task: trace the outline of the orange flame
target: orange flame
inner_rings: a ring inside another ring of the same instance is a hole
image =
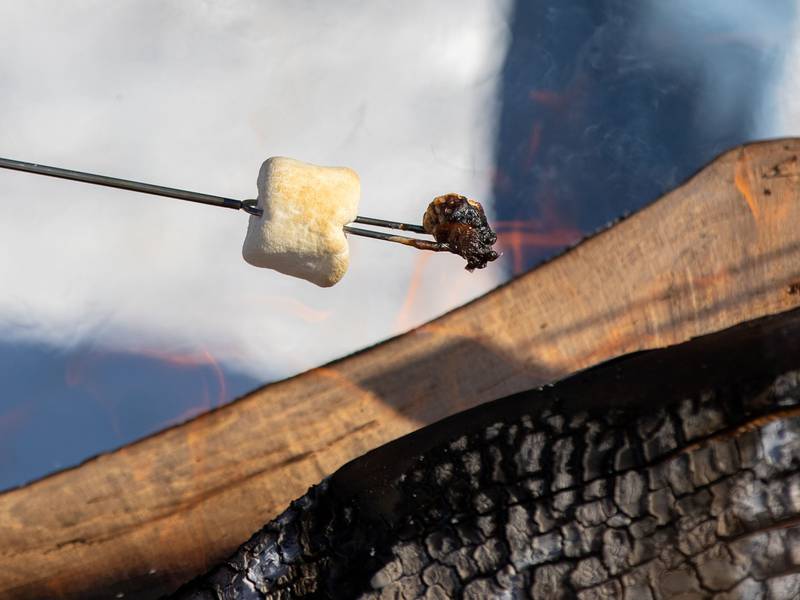
[[[559,91],[548,89],[536,89],[529,91],[529,98],[540,105],[549,109],[556,111],[564,111],[570,108],[583,95],[587,82],[586,78],[582,76],[576,76],[569,84]]]
[[[533,166],[541,144],[542,124],[537,121],[533,126],[529,140],[527,153],[524,164],[525,168],[528,169]]]
[[[170,352],[146,348],[131,351],[127,354],[153,359],[173,368],[180,369],[201,369],[211,375],[211,385],[206,377],[201,377],[199,382],[202,387],[199,398],[191,398],[191,404],[177,415],[160,424],[161,427],[184,421],[210,409],[225,403],[228,398],[227,382],[220,364],[210,352],[204,349],[197,352]],[[96,369],[110,353],[96,352],[77,356],[66,365],[65,374],[65,383],[71,387],[79,387],[107,413],[112,429],[118,436],[122,437],[122,429],[118,412],[112,397],[102,390],[92,376],[92,371]]]
[[[327,379],[331,380],[334,384],[347,390],[348,395],[352,397],[371,398],[374,394],[359,384],[355,382],[349,377],[342,373],[332,366],[315,367],[312,371],[313,373]]]
[[[567,95],[552,90],[544,89],[539,90],[533,90],[529,92],[529,98],[534,101],[542,105],[552,109],[558,109],[563,107],[563,106],[569,99]]]
[[[208,386],[203,380],[203,396],[201,401],[187,409],[169,421],[169,423],[176,423],[188,419],[214,407],[224,404],[227,399],[227,381],[220,365],[216,358],[207,350],[203,349],[195,353],[172,353],[149,349],[139,349],[136,354],[157,360],[176,368],[191,368],[206,367],[210,369],[216,384],[216,398],[212,399]]]
[[[216,363],[215,359],[208,351],[204,349],[198,352],[191,353],[191,352],[184,353],[178,352],[173,353],[164,351],[144,348],[136,350],[135,354],[163,362],[175,367],[196,367]]]
[[[395,324],[396,329],[404,330],[411,326],[412,322],[411,316],[422,281],[425,268],[431,256],[431,253],[420,253],[416,258],[414,270],[411,277],[405,300],[398,313]]]
[[[449,323],[438,321],[433,322],[428,322],[420,326],[416,333],[419,335],[427,335],[438,338],[445,341],[456,339],[477,339],[480,335],[480,331],[473,328],[465,328]]]
[[[498,245],[512,256],[513,264],[513,271],[515,275],[521,273],[524,268],[525,248],[555,248],[567,246],[579,240],[583,234],[579,229],[568,225],[562,225],[555,229],[546,230],[541,222],[537,220],[512,220],[495,222],[495,229],[498,234]]]
[[[755,220],[758,221],[761,213],[750,184],[749,159],[743,150],[735,164],[734,175],[734,182],[737,189],[741,194],[745,200]]]

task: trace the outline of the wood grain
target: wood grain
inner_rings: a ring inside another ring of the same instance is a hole
[[[746,323],[673,346],[620,357],[547,386],[483,404],[408,434],[352,461],[315,486],[213,570],[183,587],[169,600],[274,600],[309,598],[357,598],[361,600],[400,598],[483,600],[490,598],[566,600],[704,600],[798,600],[800,591],[800,413],[800,308]]]
[[[558,258],[471,303],[406,334],[336,362],[264,388],[214,412],[25,487],[0,494],[0,597],[29,598],[54,597],[80,598],[113,597],[118,591],[147,598],[171,589],[220,560],[313,484],[352,458],[419,427],[484,402],[532,387],[621,354],[678,343],[693,337],[800,305],[800,294],[791,292],[800,279],[800,140],[781,140],[740,147],[723,155],[687,183],[626,220],[584,242]]]

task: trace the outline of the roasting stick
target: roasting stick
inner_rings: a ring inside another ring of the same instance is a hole
[[[420,225],[359,216],[357,211],[361,196],[359,175],[351,168],[320,166],[286,157],[270,157],[263,162],[259,171],[257,199],[241,200],[4,158],[0,158],[0,168],[8,169],[244,211],[250,215],[241,255],[249,265],[276,271],[322,287],[331,287],[341,280],[348,270],[350,257],[348,234],[396,243],[422,250],[457,254],[466,260],[465,270],[481,269],[501,255],[491,248],[497,240],[480,203],[459,194],[451,193],[435,197],[426,208]],[[431,235],[433,240],[355,227],[358,224]]]
[[[262,210],[256,207],[256,199],[240,200],[184,190],[101,175],[3,158],[0,158],[0,168],[25,172],[137,192],[238,210],[242,210],[252,215],[261,216]],[[447,244],[344,225],[344,229],[348,234],[407,245],[421,250],[440,251],[449,251]],[[422,226],[368,217],[357,216],[354,223],[426,234]]]

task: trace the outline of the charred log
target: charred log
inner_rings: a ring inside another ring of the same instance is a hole
[[[726,152],[690,180],[646,208],[585,241],[568,252],[479,299],[403,335],[301,375],[266,386],[237,401],[182,424],[17,489],[0,493],[0,597],[32,600],[44,597],[83,600],[114,598],[156,598],[228,557],[250,534],[279,513],[314,482],[370,449],[451,415],[636,350],[658,348],[800,306],[796,285],[800,280],[800,187],[797,180],[800,139],[755,143]],[[430,431],[402,451],[413,455],[425,450],[418,445],[433,435]],[[627,396],[626,388],[596,395],[613,407],[610,396]],[[750,358],[761,361],[758,347]],[[383,462],[398,461],[399,452]]]
[[[251,599],[308,597],[361,598],[489,598],[493,597],[654,599],[669,598],[800,598],[800,310],[700,338],[675,347],[636,354],[596,367],[549,387],[518,394],[451,417],[377,449],[348,464],[314,488],[248,541],[225,563],[178,591],[174,599]]]

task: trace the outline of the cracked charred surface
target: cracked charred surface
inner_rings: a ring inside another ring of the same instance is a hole
[[[793,599],[800,597],[800,311],[792,311],[666,349],[632,355],[579,374],[553,386],[516,395],[451,417],[375,450],[347,465],[310,491],[256,535],[222,566],[184,587],[174,597],[182,600],[320,597],[353,598],[556,598],[653,600],[662,598]]]

